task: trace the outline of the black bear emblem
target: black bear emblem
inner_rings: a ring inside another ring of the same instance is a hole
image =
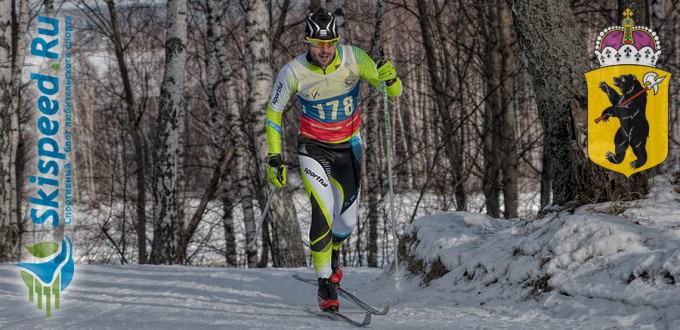
[[[614,138],[615,152],[607,152],[606,157],[611,163],[618,164],[622,162],[625,156],[626,151],[630,146],[637,159],[630,163],[631,168],[635,169],[644,165],[647,160],[646,142],[649,135],[649,124],[646,117],[647,96],[644,92],[638,96],[631,100],[629,100],[645,88],[637,79],[634,75],[628,74],[613,78],[614,85],[621,90],[622,95],[618,93],[604,81],[600,83],[599,87],[606,93],[612,105],[604,110],[601,117],[603,121],[607,122],[610,117],[614,117],[619,118],[621,126],[616,133]]]

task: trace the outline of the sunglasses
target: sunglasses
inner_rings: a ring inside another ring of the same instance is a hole
[[[307,43],[314,47],[323,48],[333,48],[337,46],[339,39],[339,37],[335,39],[329,40],[324,40],[314,39],[307,37],[305,39],[305,43]]]

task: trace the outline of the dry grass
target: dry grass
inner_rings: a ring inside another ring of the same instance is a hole
[[[406,236],[400,241],[399,249],[399,253],[402,260],[405,260],[409,272],[413,274],[423,276],[422,284],[428,286],[432,281],[440,278],[447,274],[449,271],[439,258],[435,262],[427,264],[425,262],[409,252],[409,248],[414,244],[418,244],[419,242],[416,237]]]

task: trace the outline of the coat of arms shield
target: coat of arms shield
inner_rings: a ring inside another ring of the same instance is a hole
[[[661,52],[658,36],[651,29],[633,25],[632,12],[628,9],[624,14],[622,25],[606,28],[597,38],[595,52],[602,68],[585,73],[588,89],[588,155],[592,161],[603,167],[623,174],[627,177],[660,164],[666,159],[668,152],[668,109],[670,73],[659,69],[655,66]]]

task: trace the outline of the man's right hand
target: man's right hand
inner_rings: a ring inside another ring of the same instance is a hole
[[[279,189],[286,185],[287,177],[287,168],[281,158],[281,154],[271,154],[268,158],[268,172],[267,170],[269,180],[275,187]]]

